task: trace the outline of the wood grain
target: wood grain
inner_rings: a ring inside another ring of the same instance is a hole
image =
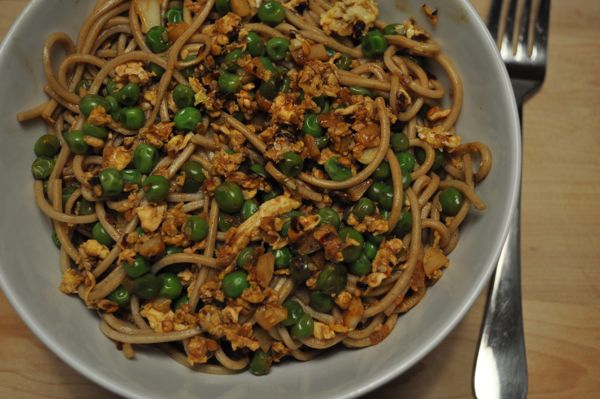
[[[600,181],[600,77],[600,3],[596,0],[555,0],[552,4],[552,17],[547,80],[542,89],[525,107],[522,231],[523,293],[526,340],[529,369],[529,398],[595,398],[600,397]],[[0,398],[111,398],[115,396],[86,379],[61,361],[41,344],[21,321],[0,293]],[[457,398],[472,397],[472,376],[474,359],[485,303],[484,293],[464,319],[442,344],[404,375],[371,394],[366,398]],[[4,35],[12,22],[26,4],[26,0],[0,0],[0,38]],[[472,0],[478,11],[484,16],[491,0]]]

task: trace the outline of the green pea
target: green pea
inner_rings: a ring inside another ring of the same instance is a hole
[[[220,213],[218,219],[218,227],[219,231],[224,232],[228,231],[233,225],[234,223],[234,217],[230,215],[224,213]]]
[[[250,286],[247,279],[247,272],[239,270],[228,274],[223,278],[222,285],[222,289],[225,295],[230,298],[237,298],[242,295],[243,291]]]
[[[267,176],[266,172],[263,166],[259,164],[252,164],[249,168],[249,170],[258,175],[262,177],[266,178]]]
[[[77,186],[67,186],[63,188],[62,193],[62,204],[64,208],[66,204],[66,203],[74,192],[77,190]]]
[[[371,271],[371,261],[363,251],[356,261],[352,262],[349,266],[349,272],[357,276],[363,276],[369,274]]]
[[[276,79],[272,78],[272,79],[265,81],[262,82],[259,88],[259,91],[260,95],[269,100],[273,100],[276,96],[278,92],[277,82]]]
[[[309,337],[313,335],[314,329],[314,323],[313,318],[309,315],[305,313],[301,316],[296,324],[292,326],[291,332],[293,337],[300,339],[304,339]]]
[[[374,172],[372,176],[376,180],[381,181],[386,180],[390,177],[391,173],[391,170],[388,162],[387,161],[383,161]]]
[[[345,267],[335,262],[334,264],[327,264],[323,270],[320,273],[316,283],[316,288],[327,294],[336,294],[342,291],[346,287],[347,279],[347,272]]]
[[[258,211],[258,204],[253,200],[247,200],[243,202],[242,211],[242,215],[245,221]]]
[[[110,96],[114,95],[115,92],[116,94],[117,89],[117,85],[115,81],[113,79],[109,78],[108,77],[105,89],[105,94],[106,92],[105,99],[106,97],[106,96]]]
[[[443,152],[439,150],[435,150],[435,156],[434,161],[432,165],[431,170],[436,171],[443,166],[444,160],[444,156]],[[415,147],[415,157],[418,163],[421,165],[425,162],[426,154],[424,150],[419,147]]]
[[[35,159],[32,164],[31,169],[33,177],[37,180],[45,180],[49,178],[55,165],[55,162],[53,158],[46,157],[42,156]]]
[[[292,253],[288,247],[282,247],[284,248],[272,250],[275,260],[275,268],[280,269],[289,267],[293,257]]]
[[[361,45],[364,55],[370,58],[383,55],[387,47],[387,41],[384,35],[380,31],[376,30],[371,30],[364,36],[361,42]]]
[[[281,92],[286,93],[290,91],[291,83],[291,79],[287,77],[286,77],[284,78],[283,78],[279,89]]]
[[[78,155],[82,155],[86,153],[89,149],[89,147],[84,138],[85,138],[83,131],[70,131],[72,132],[67,132],[63,134],[63,136],[68,145],[71,152]]]
[[[337,229],[340,227],[340,217],[336,211],[329,207],[326,207],[319,209],[318,214],[320,218],[320,224],[322,225],[326,224],[330,224]]]
[[[295,300],[286,300],[283,305],[287,311],[287,318],[281,322],[284,326],[289,327],[295,325],[304,313],[302,306]]]
[[[385,184],[381,182],[376,182],[371,185],[367,191],[367,197],[371,199],[373,201],[379,201],[380,196],[382,191],[385,186]]]
[[[343,249],[342,252],[345,262],[353,262],[358,259],[362,251],[364,244],[364,239],[362,235],[357,231],[353,228],[349,227],[343,227],[339,233],[339,237],[345,245],[350,239],[354,241],[359,244],[350,246]]]
[[[328,97],[324,95],[316,97],[314,97],[313,100],[317,105],[320,109],[320,113],[326,113],[330,111],[331,106],[328,100]]]
[[[178,276],[172,273],[163,273],[158,275],[161,282],[161,287],[159,292],[159,296],[165,298],[174,299],[178,298],[181,294],[183,288],[180,280]]]
[[[410,173],[404,173],[403,171],[402,176],[402,180],[403,188],[406,189],[410,186],[411,180],[411,178]]]
[[[291,152],[287,152],[283,154],[282,159],[278,164],[278,166],[282,173],[289,177],[295,177],[299,175],[303,169],[304,163],[303,159],[297,153]]]
[[[185,231],[186,234],[192,241],[197,242],[204,240],[207,237],[209,228],[208,223],[205,219],[197,215],[189,216],[186,224]]]
[[[203,171],[201,164],[195,161],[187,161],[182,167],[182,169],[185,174],[185,178],[183,188],[182,188],[185,193],[193,193],[198,191],[206,178]]]
[[[315,138],[315,142],[318,148],[321,149],[325,147],[329,144],[329,139],[327,136],[323,136],[321,137]]]
[[[329,313],[333,309],[334,303],[331,297],[320,292],[316,291],[311,291],[309,295],[309,305],[315,310],[322,313]]]
[[[146,178],[143,183],[143,188],[145,192],[145,197],[148,201],[152,202],[156,202],[165,201],[168,195],[170,186],[168,181],[165,177],[158,175],[153,175]]]
[[[263,203],[270,200],[275,198],[282,194],[282,190],[280,186],[276,184],[272,184],[271,189],[271,191],[267,192],[262,192],[260,198]]]
[[[215,3],[215,8],[220,15],[224,15],[231,11],[230,0],[216,0]]]
[[[265,45],[263,41],[259,35],[255,32],[249,32],[246,39],[247,49],[251,56],[256,57],[265,55]]]
[[[138,107],[131,107],[127,108],[123,108],[120,113],[120,120],[124,128],[131,130],[137,130],[143,127],[145,123],[146,118],[144,112]]]
[[[243,269],[247,269],[254,261],[255,255],[255,251],[253,247],[246,247],[242,249],[238,255],[236,262],[238,267]]]
[[[268,374],[270,370],[272,362],[272,358],[265,352],[259,349],[255,351],[251,361],[249,365],[249,370],[253,375],[260,376]]]
[[[272,26],[280,24],[285,18],[285,11],[282,5],[277,1],[273,0],[269,0],[269,1],[262,3],[257,12],[258,17],[260,20],[262,22]]]
[[[83,79],[79,81],[75,87],[75,92],[79,97],[81,94],[81,89],[89,90],[92,84],[92,81],[88,79]]]
[[[56,247],[56,248],[60,249],[61,247],[61,243],[57,236],[56,231],[53,230],[51,237],[52,241]]]
[[[151,270],[150,266],[146,259],[139,255],[136,255],[134,259],[133,263],[127,263],[123,264],[123,268],[129,277],[133,278],[138,278],[147,273]]]
[[[142,174],[139,170],[133,169],[126,169],[121,172],[122,177],[125,185],[129,184],[130,185],[136,185],[141,188],[142,182]]]
[[[455,216],[461,208],[464,201],[464,193],[453,187],[449,187],[441,191],[439,198],[443,213],[449,216]]]
[[[335,64],[339,69],[346,70],[350,70],[353,62],[352,58],[346,54],[342,54],[335,62]]]
[[[91,214],[95,212],[95,208],[93,204],[85,199],[81,199],[77,201],[78,215],[87,215]]]
[[[80,100],[79,106],[80,110],[85,116],[89,116],[93,109],[97,107],[101,107],[108,111],[109,109],[109,105],[106,100],[102,97],[96,94],[88,94]]]
[[[351,95],[359,95],[369,97],[374,97],[374,93],[369,89],[364,87],[356,86],[349,86],[349,88]]]
[[[290,275],[295,283],[300,284],[304,282],[311,276],[311,272],[308,257],[304,256],[297,256],[292,259],[290,266]]]
[[[161,287],[161,280],[156,276],[150,273],[148,273],[134,280],[132,285],[133,291],[136,295],[142,299],[150,300],[155,298],[159,295]]]
[[[392,207],[393,199],[393,188],[389,185],[385,185],[382,189],[380,193],[379,199],[378,201],[380,206],[385,210],[390,211]]]
[[[112,118],[115,122],[120,122],[122,117],[122,109],[119,104],[116,98],[112,95],[107,95],[105,99],[109,107],[108,111]]]
[[[169,44],[167,34],[165,27],[161,26],[155,26],[150,28],[146,34],[145,40],[146,44],[150,50],[154,53],[160,53],[164,52],[169,48]]]
[[[367,241],[375,244],[378,246],[382,243],[385,237],[386,236],[381,235],[377,235],[369,233],[366,234]]]
[[[241,88],[242,84],[241,79],[239,75],[226,72],[222,71],[218,79],[218,86],[220,91],[225,94],[232,94],[238,92]]]
[[[280,232],[281,236],[287,237],[291,223],[292,218],[304,215],[300,212],[295,210],[291,210],[287,215],[284,220],[285,220],[282,228]]]
[[[385,26],[384,31],[383,30],[384,35],[398,35],[398,29],[402,27],[402,24],[394,23],[393,24],[389,24]]]
[[[121,285],[115,289],[110,295],[109,293],[108,299],[116,303],[119,307],[123,308],[127,306],[129,304],[130,300],[130,295],[126,288],[122,285]]]
[[[244,199],[243,194],[240,188],[236,183],[226,182],[217,187],[214,194],[215,198],[220,210],[227,213],[236,213],[240,211],[242,207]]]
[[[323,136],[323,129],[319,123],[317,114],[309,113],[305,115],[302,129],[304,133],[310,135],[314,137],[319,137]]]
[[[153,63],[151,63],[148,65],[148,69],[156,78],[160,79],[164,73],[165,71],[165,69],[158,65]]]
[[[137,170],[144,174],[147,174],[151,172],[158,161],[159,157],[158,152],[156,148],[148,144],[144,143],[140,143],[136,148],[133,155],[133,163]]]
[[[409,146],[409,140],[407,136],[405,134],[401,133],[394,133],[391,137],[391,145],[394,151],[397,152],[403,152],[408,150]]]
[[[45,156],[46,157],[52,157],[57,154],[60,150],[60,143],[58,139],[55,135],[47,134],[40,137],[36,142],[34,146],[34,152],[37,157]]]
[[[222,64],[225,69],[230,72],[234,72],[238,69],[238,65],[237,62],[243,55],[244,54],[242,49],[241,48],[237,48],[228,53],[225,57]]]
[[[103,192],[104,196],[113,197],[119,195],[123,190],[124,186],[124,182],[120,171],[114,168],[108,168],[99,173],[99,177]]]
[[[180,130],[189,131],[196,131],[197,126],[201,123],[202,119],[202,114],[197,108],[193,107],[186,107],[179,110],[175,115],[174,119],[175,127]]]
[[[126,106],[133,106],[138,102],[140,94],[140,88],[138,84],[131,82],[122,87],[115,95],[115,98],[122,104]]]
[[[390,215],[390,211],[385,210],[381,210],[380,212],[380,216],[384,219],[387,220],[389,220]]]
[[[394,234],[398,236],[403,236],[411,231],[412,225],[412,214],[408,209],[404,209],[401,214],[400,218],[397,223],[394,230]]]
[[[114,240],[112,238],[106,231],[100,222],[96,222],[93,227],[92,230],[92,237],[101,244],[103,245],[110,246],[114,244]]]
[[[183,249],[181,247],[173,246],[167,246],[166,249],[166,255],[170,255],[179,253],[183,253]]]
[[[411,153],[407,151],[403,152],[396,153],[396,157],[398,160],[401,169],[403,174],[409,174],[413,171],[416,161],[415,156]]]
[[[258,57],[258,58],[261,63],[262,66],[267,70],[272,72],[275,78],[279,78],[281,74],[281,70],[272,63],[271,59],[263,56]]]
[[[370,241],[366,241],[363,249],[364,253],[369,260],[373,260],[375,257],[378,250],[378,244],[374,243]]]
[[[350,168],[347,168],[339,164],[336,157],[332,157],[327,160],[324,166],[326,172],[332,180],[337,181],[344,181],[350,179],[352,176],[352,172]]]
[[[168,23],[173,24],[177,24],[183,22],[183,10],[180,8],[170,8],[165,14],[165,18]]]
[[[364,197],[359,199],[352,209],[352,213],[360,220],[364,219],[364,217],[372,215],[375,211],[375,206],[372,200],[368,198]]]
[[[174,309],[177,310],[183,306],[184,305],[188,305],[189,303],[189,297],[186,295],[182,295],[184,296],[179,297],[175,303],[174,305]]]
[[[279,37],[274,37],[269,39],[266,45],[266,51],[270,58],[274,61],[282,61],[287,55],[289,50],[290,42],[287,38]]]
[[[82,127],[82,132],[83,130],[84,135],[90,136],[103,140],[107,138],[108,136],[108,130],[105,128],[100,126],[96,126],[87,122],[85,122]]]

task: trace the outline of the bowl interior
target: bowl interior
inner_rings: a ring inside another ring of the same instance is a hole
[[[248,397],[277,398],[294,393],[294,397],[317,397],[340,398],[362,394],[401,373],[425,355],[455,326],[471,304],[491,273],[506,231],[511,209],[515,203],[520,165],[520,148],[517,116],[507,76],[483,25],[466,0],[429,0],[430,5],[439,9],[440,21],[433,34],[454,61],[464,81],[465,103],[457,129],[465,142],[478,140],[487,143],[493,151],[494,165],[490,176],[477,190],[489,207],[484,213],[472,212],[462,231],[458,247],[451,256],[451,266],[418,307],[400,318],[392,334],[379,345],[361,350],[342,350],[307,363],[289,362],[273,369],[267,377],[257,378],[247,373],[234,376],[214,376],[194,373],[176,364],[163,354],[152,350],[139,352],[135,361],[127,361],[100,332],[96,315],[86,310],[79,299],[60,294],[57,289],[59,282],[58,253],[50,238],[50,224],[35,206],[30,171],[33,143],[45,128],[41,123],[18,124],[14,116],[17,112],[36,105],[46,99],[41,90],[45,82],[41,60],[43,42],[49,33],[62,30],[74,36],[93,3],[56,0],[50,8],[41,0],[33,0],[19,19],[0,49],[0,68],[5,78],[1,82],[0,108],[4,116],[0,122],[0,181],[3,191],[0,201],[0,282],[5,293],[20,315],[41,340],[64,360],[91,379],[120,394],[131,397]],[[382,19],[398,23],[413,15],[422,26],[430,28],[420,9],[422,0],[379,1]]]

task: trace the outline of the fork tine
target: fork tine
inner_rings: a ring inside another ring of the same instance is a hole
[[[550,10],[550,0],[541,0],[539,7],[538,14],[535,26],[535,36],[534,47],[537,49],[545,50],[547,46],[549,26]]]
[[[496,43],[498,42],[499,29],[502,10],[503,0],[494,0],[491,6],[488,18],[488,29]]]
[[[506,52],[512,54],[512,47],[514,36],[514,31],[517,18],[518,4],[518,0],[510,0],[510,3],[506,19],[506,23],[504,29],[504,33],[503,37],[502,46],[503,53]]]
[[[529,30],[532,12],[532,0],[526,0],[523,11],[519,28],[518,36],[518,40],[517,55],[529,56]]]

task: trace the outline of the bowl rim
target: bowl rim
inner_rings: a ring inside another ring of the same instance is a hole
[[[9,286],[4,275],[4,269],[0,266],[0,287],[11,305],[19,316],[40,341],[60,359],[76,371],[103,388],[123,397],[141,397],[138,393],[134,392],[125,385],[117,383],[87,362],[78,360],[68,348],[51,339],[44,326],[38,323],[25,309],[20,302],[18,293]],[[496,267],[490,267],[485,271],[484,276],[464,299],[454,318],[441,329],[435,337],[417,350],[414,355],[405,361],[387,369],[377,378],[362,382],[361,387],[351,392],[341,392],[337,399],[354,397],[365,394],[381,386],[395,378],[413,366],[441,343],[464,317],[489,280]],[[516,178],[511,183],[509,197],[509,211],[508,216],[501,227],[501,239],[495,246],[492,255],[493,263],[497,262],[510,228],[510,221],[516,209],[520,192],[522,165],[522,143],[520,138],[521,129],[519,116],[513,90],[508,73],[500,56],[499,52],[495,51],[493,57],[506,93],[514,99],[510,103],[509,114],[512,127],[511,131],[516,132],[519,136],[515,143],[515,164]],[[23,22],[32,13],[44,4],[44,0],[31,0],[25,7],[6,33],[0,45],[0,59],[5,54],[8,43],[12,41]],[[495,48],[496,44],[483,21],[469,0],[456,0],[462,5],[470,20],[474,22],[486,46]]]

